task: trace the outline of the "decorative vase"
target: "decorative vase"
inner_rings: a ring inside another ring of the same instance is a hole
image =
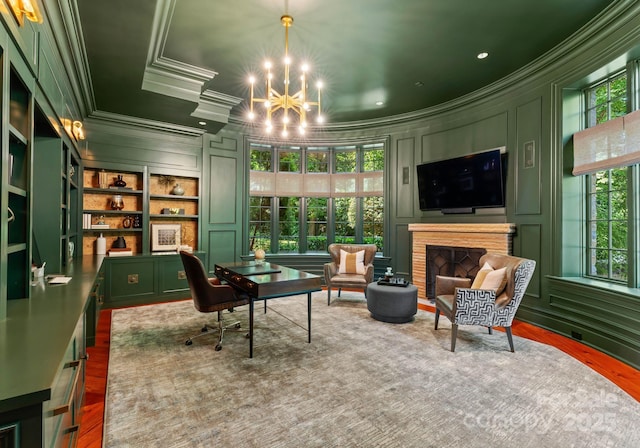
[[[112,244],[112,248],[126,248],[126,242],[123,236],[118,236],[114,242]]]
[[[265,251],[262,249],[257,249],[254,254],[256,264],[259,265],[265,264],[264,263],[266,255]]]
[[[105,170],[104,169],[98,172],[98,187],[101,188],[108,188],[108,176]]]
[[[141,218],[139,215],[134,215],[133,218],[132,227],[137,229],[142,227]]]
[[[132,224],[133,221],[131,216],[126,216],[123,220],[123,227],[125,228],[129,228],[133,225]]]
[[[123,179],[123,175],[117,175],[117,177],[115,181],[114,182],[114,186],[119,188],[123,188],[126,187],[126,183]]]
[[[113,195],[113,196],[111,200],[111,208],[115,210],[122,210],[124,207],[124,203],[122,195]]]
[[[178,183],[176,183],[171,192],[171,194],[176,195],[180,195],[178,196],[184,195],[185,192],[182,186]]]

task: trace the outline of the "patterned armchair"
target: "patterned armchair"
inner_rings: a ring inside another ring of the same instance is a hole
[[[496,297],[496,291],[487,289],[471,289],[472,281],[467,278],[457,278],[440,276],[436,276],[435,323],[435,330],[437,330],[440,313],[444,314],[451,322],[452,326],[451,337],[451,352],[455,351],[458,325],[479,325],[488,327],[490,335],[494,326],[500,326],[505,328],[511,352],[514,352],[513,340],[511,330],[511,326],[518,307],[534,272],[536,261],[507,255],[487,253],[480,258],[480,267],[487,263],[495,270],[506,267],[506,285],[504,291]]]

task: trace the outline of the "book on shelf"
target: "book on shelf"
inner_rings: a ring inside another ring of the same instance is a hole
[[[108,255],[111,256],[129,256],[133,255],[133,252],[131,248],[112,248],[108,250]]]
[[[109,224],[92,224],[91,227],[91,229],[108,229],[110,228]]]

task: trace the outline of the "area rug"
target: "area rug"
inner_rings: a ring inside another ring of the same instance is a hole
[[[198,313],[189,300],[113,311],[104,434],[104,447],[381,447],[385,448],[472,447],[551,447],[636,448],[640,446],[640,403],[603,377],[556,348],[514,336],[516,353],[509,352],[505,334],[496,330],[492,336],[480,327],[460,327],[455,354],[450,351],[450,323],[443,317],[439,330],[433,331],[434,314],[419,310],[414,321],[406,324],[382,323],[371,318],[361,293],[344,293],[327,307],[326,292],[314,293],[312,309],[312,343],[307,343],[306,295],[271,300],[266,314],[260,302],[256,307],[254,359],[248,358],[248,340],[241,334],[226,334],[222,351],[214,351],[215,336],[207,334],[186,347],[185,341],[215,316]],[[239,319],[247,327],[249,310],[245,305],[224,317]]]

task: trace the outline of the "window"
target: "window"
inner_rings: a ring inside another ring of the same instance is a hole
[[[249,235],[249,250],[254,251],[258,249],[262,249],[266,251],[270,251],[271,239],[271,227],[272,201],[272,197],[250,196],[249,217],[250,222]]]
[[[250,184],[249,247],[251,251],[260,248],[272,253],[285,253],[326,252],[329,243],[375,243],[381,253],[384,247],[384,216],[383,181],[385,152],[383,143],[333,147],[274,147],[266,145],[251,144],[250,164]]]
[[[586,276],[627,283],[628,278],[627,263],[629,255],[628,238],[628,214],[627,187],[628,179],[631,168],[623,167],[600,171],[587,175],[587,234],[586,243],[587,257]],[[586,106],[586,127],[591,127],[627,114],[627,80],[626,71],[607,78],[585,90]]]

